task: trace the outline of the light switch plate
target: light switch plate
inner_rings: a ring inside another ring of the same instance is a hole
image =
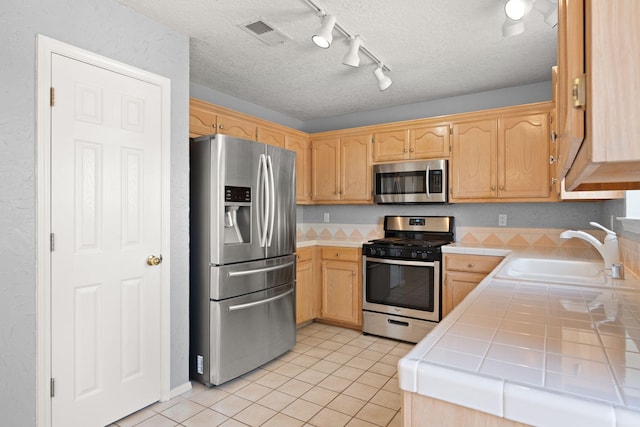
[[[505,214],[499,214],[498,225],[504,227],[508,226],[507,225],[507,215]]]

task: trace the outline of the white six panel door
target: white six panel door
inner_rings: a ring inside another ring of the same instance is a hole
[[[55,394],[52,400],[52,426],[103,426],[160,399],[160,331],[161,265],[149,266],[146,261],[149,255],[161,256],[161,88],[155,85],[59,55],[52,54],[52,78],[56,101],[52,109],[51,124],[51,229],[55,239],[51,262],[51,302],[52,376],[55,381]]]

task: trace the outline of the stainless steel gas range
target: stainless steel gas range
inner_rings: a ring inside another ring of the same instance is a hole
[[[363,332],[410,342],[418,342],[441,320],[442,276],[442,259],[441,246],[454,242],[454,218],[446,216],[385,216],[384,221],[385,235],[383,239],[371,241],[363,245]]]

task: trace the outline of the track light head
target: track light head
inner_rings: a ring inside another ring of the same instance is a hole
[[[336,18],[332,15],[326,15],[324,19],[324,23],[314,36],[312,36],[312,40],[317,46],[321,48],[326,49],[330,47],[333,39],[332,33],[334,27],[336,23]]]
[[[342,63],[345,65],[353,67],[358,67],[360,62],[359,54],[359,50],[361,45],[361,39],[357,36],[355,36],[351,39],[348,51],[343,58]]]
[[[505,15],[510,19],[514,21],[519,21],[523,19],[529,13],[531,9],[533,4],[533,0],[506,0],[504,7]]]
[[[383,91],[390,87],[392,83],[392,81],[389,77],[384,74],[383,69],[383,64],[379,64],[377,68],[374,70],[374,74],[378,82],[378,86],[381,92],[382,91]]]

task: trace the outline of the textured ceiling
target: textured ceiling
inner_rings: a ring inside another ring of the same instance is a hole
[[[118,0],[123,4],[190,37],[190,74],[192,82],[282,113],[301,120],[305,120],[418,102],[550,80],[552,66],[556,64],[557,46],[556,29],[545,24],[541,14],[533,9],[527,17],[525,33],[504,39],[500,30],[504,21],[503,0],[315,0],[327,13],[335,15],[339,24],[351,33],[361,35],[365,40],[364,45],[393,70],[387,74],[394,82],[386,91],[379,91],[373,73],[376,65],[362,53],[359,69],[341,64],[349,42],[335,29],[332,47],[324,50],[313,45],[310,38],[322,23],[306,0]],[[260,16],[293,39],[283,44],[269,46],[238,27]]]

